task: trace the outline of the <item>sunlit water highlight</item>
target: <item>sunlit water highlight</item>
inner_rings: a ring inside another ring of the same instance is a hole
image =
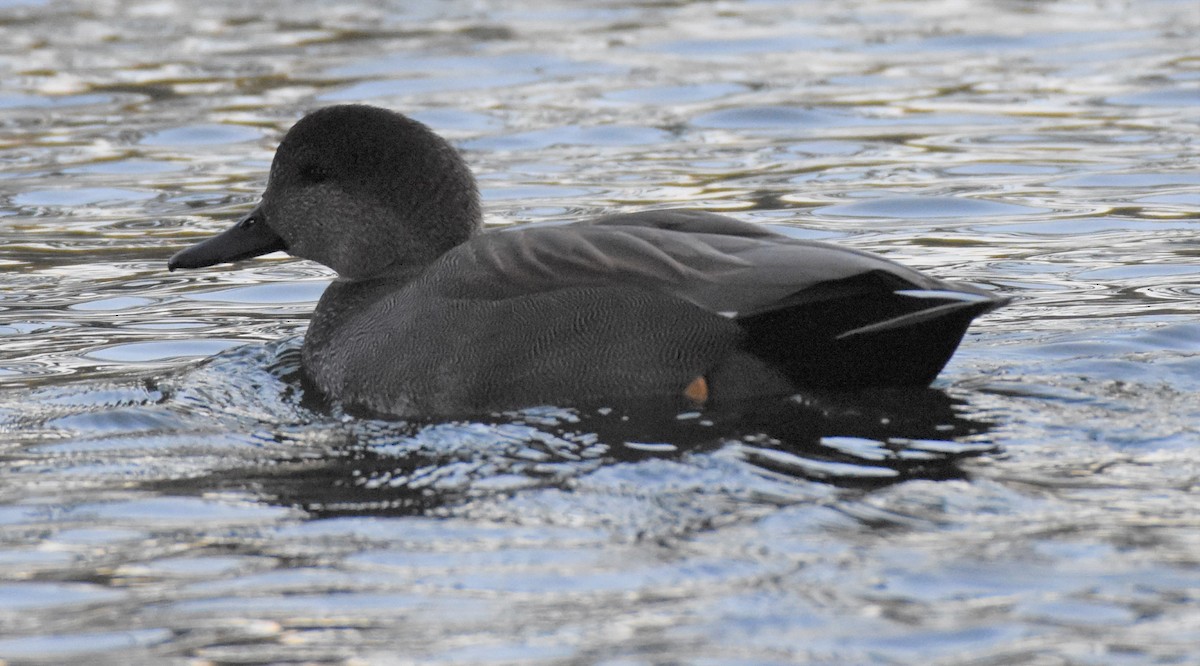
[[[1200,19],[1193,2],[630,2],[250,3],[0,2],[0,399],[0,659],[48,663],[412,663],[1186,664],[1200,660],[1200,272],[1199,225]],[[308,108],[349,101],[386,105],[423,120],[463,149],[480,180],[490,225],[563,220],[620,210],[682,205],[724,211],[796,235],[872,250],[944,277],[989,285],[1018,300],[979,321],[931,392],[804,396],[735,414],[550,408],[449,423],[383,422],[346,415],[304,393],[298,370],[298,345],[328,271],[281,256],[179,275],[164,271],[170,253],[229,224],[255,202],[280,134]]]

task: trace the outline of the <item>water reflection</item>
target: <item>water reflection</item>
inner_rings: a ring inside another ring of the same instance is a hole
[[[888,389],[856,394],[810,393],[715,411],[679,411],[676,404],[634,404],[585,409],[541,408],[458,421],[389,421],[335,417],[320,426],[307,421],[302,430],[276,430],[274,437],[283,443],[314,442],[313,432],[319,429],[320,456],[282,449],[283,456],[245,468],[216,470],[207,476],[151,482],[149,488],[168,493],[253,489],[262,501],[300,508],[313,518],[335,515],[422,515],[492,495],[547,488],[569,489],[578,478],[610,465],[634,465],[651,460],[687,460],[696,455],[716,455],[750,465],[769,476],[822,482],[845,488],[872,488],[913,479],[965,479],[959,463],[966,458],[997,451],[986,436],[991,424],[982,418],[961,416],[965,403],[939,390]],[[316,415],[330,407],[301,394],[297,399]]]
[[[1194,0],[1135,2],[944,2],[608,2],[557,8],[539,0],[414,2],[0,0],[0,268],[0,658],[28,663],[396,663],[816,663],[829,664],[1192,663],[1196,661],[1200,388],[1200,279],[1197,275],[1197,18]],[[306,110],[343,98],[399,109],[446,133],[478,169],[490,225],[562,220],[637,208],[693,205],[782,226],[790,233],[880,252],[943,277],[996,285],[1023,300],[978,323],[932,393],[855,403],[818,395],[737,416],[545,411],[442,424],[354,420],[306,402],[288,364],[326,274],[304,263],[273,259],[201,275],[165,275],[161,262],[190,238],[225,227],[260,194],[278,136]],[[213,345],[242,344],[205,361]]]

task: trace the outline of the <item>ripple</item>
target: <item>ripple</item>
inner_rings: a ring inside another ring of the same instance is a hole
[[[800,127],[826,127],[851,124],[862,121],[848,112],[817,108],[782,106],[764,106],[760,107],[740,107],[703,114],[690,119],[690,125],[701,128],[752,130],[757,129],[794,129]]]
[[[1194,265],[1182,265],[1141,263],[1107,268],[1091,269],[1075,274],[1076,279],[1099,282],[1117,280],[1126,280],[1187,275],[1200,275],[1200,266]]]
[[[78,583],[28,582],[16,582],[12,583],[0,583],[0,613],[8,613],[38,609],[86,606],[115,603],[127,597],[125,593],[95,585]]]
[[[718,84],[670,85],[624,89],[605,93],[604,98],[609,100],[642,104],[685,104],[713,100],[732,95],[746,90],[745,86],[723,83]]]
[[[116,311],[133,309],[145,306],[155,302],[154,299],[139,297],[126,297],[104,298],[90,301],[83,303],[79,303],[68,306],[70,310],[87,311]]]
[[[540,52],[493,53],[490,57],[481,58],[477,55],[430,56],[418,53],[399,53],[370,58],[326,70],[326,74],[333,77],[361,77],[391,75],[403,72],[412,74],[443,73],[458,72],[476,76],[486,73],[519,71],[543,76],[578,75],[583,73],[612,72],[619,71],[603,64],[567,59]]]
[[[1049,212],[1049,209],[962,197],[910,196],[885,197],[875,193],[870,193],[871,199],[853,203],[819,207],[812,212],[817,215],[840,217],[866,217],[914,219],[1031,215]]]
[[[116,188],[85,187],[81,188],[65,188],[36,190],[17,194],[11,199],[14,204],[25,206],[40,206],[63,207],[124,203],[149,200],[157,196],[156,192]]]
[[[653,45],[652,50],[678,55],[691,56],[729,56],[750,55],[782,51],[821,50],[837,48],[845,43],[840,40],[809,35],[789,35],[787,36],[765,36],[754,38],[711,38],[680,40]]]
[[[81,658],[85,661],[112,656],[112,652],[136,648],[140,650],[169,641],[175,637],[175,632],[166,628],[152,629],[130,629],[107,632],[84,632],[0,638],[0,653],[11,659],[28,659],[32,663],[45,663],[48,658],[56,659]],[[136,659],[135,655],[128,655],[130,661]]]
[[[193,146],[223,145],[256,141],[263,137],[262,131],[251,127],[223,124],[198,124],[166,129],[151,133],[142,138],[140,143],[146,146],[179,148]]]
[[[1002,163],[978,163],[951,167],[945,170],[948,174],[967,175],[1033,175],[1058,173],[1062,171],[1062,167],[1034,164]]]
[[[64,173],[78,174],[83,173],[114,175],[144,175],[168,173],[183,170],[187,167],[183,163],[170,161],[136,159],[106,161],[63,169]]]
[[[200,357],[208,357],[220,352],[246,343],[238,340],[200,339],[179,339],[171,341],[127,343],[96,349],[85,353],[86,357],[104,361],[128,363],[142,363]]]
[[[242,574],[276,566],[279,562],[272,558],[230,555],[202,555],[200,556],[185,556],[142,563],[132,563],[122,568],[121,575],[131,576],[199,580]]]
[[[365,81],[344,87],[320,96],[321,101],[332,102],[354,102],[366,100],[377,100],[391,97],[410,96],[455,90],[461,91],[511,87],[538,81],[540,77],[534,73],[508,72],[498,73],[492,72],[485,76],[474,74],[465,74],[455,77],[446,76],[423,78],[392,79]]]
[[[539,201],[566,197],[577,198],[587,194],[595,194],[596,190],[548,185],[525,185],[502,187],[491,186],[481,188],[481,196],[484,201]]]
[[[412,118],[433,128],[440,133],[451,131],[464,131],[476,133],[493,132],[503,127],[503,119],[490,114],[449,108],[437,108],[420,110],[407,114]]]
[[[749,461],[771,469],[782,470],[812,478],[825,478],[848,477],[858,478],[871,477],[897,478],[900,474],[894,469],[857,464],[816,460],[795,455],[785,451],[748,446],[742,446],[738,452]]]
[[[1140,203],[1144,203],[1174,205],[1200,208],[1200,192],[1195,193],[1187,193],[1155,195],[1139,198],[1135,200]]]
[[[1183,86],[1112,96],[1105,99],[1108,104],[1123,106],[1174,107],[1191,107],[1200,106],[1200,87],[1184,87]]]
[[[261,524],[271,524],[292,513],[286,508],[266,506],[253,502],[214,501],[209,499],[181,497],[144,497],[125,501],[97,502],[79,505],[73,508],[83,515],[87,515],[108,525],[146,528],[157,525],[166,526],[190,525],[196,527],[217,525],[227,527]]]
[[[1057,235],[1068,236],[1109,234],[1121,232],[1140,233],[1161,232],[1175,230],[1183,231],[1193,228],[1194,223],[1184,220],[1156,220],[1125,217],[1121,218],[1101,217],[1071,217],[1057,219],[1053,218],[1014,223],[990,224],[984,229],[993,233],[1011,233],[1035,235]]]
[[[0,94],[0,109],[35,108],[47,108],[102,104],[113,102],[113,97],[106,95],[94,94],[56,96],[18,94]]]
[[[605,126],[564,126],[513,134],[495,135],[463,142],[464,149],[479,151],[531,151],[560,146],[619,147],[654,144],[667,140],[670,136],[666,131],[648,127],[609,125]]]
[[[253,304],[316,303],[328,285],[328,280],[287,283],[278,283],[260,284],[210,291],[187,293],[181,297],[190,301]]]
[[[0,0],[7,90],[0,94],[0,233],[6,282],[0,290],[0,551],[11,609],[0,608],[0,655],[22,663],[137,663],[186,659],[222,663],[477,662],[1011,663],[1093,661],[1194,662],[1198,555],[1196,423],[1200,423],[1200,274],[1196,273],[1196,73],[1194,0],[1052,3],[603,2],[565,8],[541,2],[368,3],[51,3],[46,10]],[[696,204],[759,222],[789,222],[788,233],[885,253],[940,275],[1005,286],[1019,300],[973,324],[930,399],[805,395],[746,414],[650,415],[551,408],[440,423],[379,421],[351,416],[307,391],[299,368],[300,332],[328,271],[309,262],[269,260],[181,275],[163,270],[183,224],[234,216],[262,193],[272,145],[295,117],[330,100],[382,102],[450,134],[479,173],[490,223],[518,211],[563,220],[614,208]],[[119,192],[115,205],[83,202],[73,214],[68,189]],[[42,212],[10,200],[33,192]]]
[[[1099,173],[1078,175],[1051,181],[1049,185],[1059,187],[1067,186],[1072,187],[1127,187],[1131,188],[1154,187],[1177,185],[1193,185],[1200,184],[1200,174],[1194,173],[1175,172],[1171,173]]]

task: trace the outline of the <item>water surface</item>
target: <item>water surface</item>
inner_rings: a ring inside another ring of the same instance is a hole
[[[469,663],[1186,664],[1200,659],[1200,402],[1200,181],[1195,138],[1200,127],[1200,17],[1191,1],[1103,2],[645,2],[237,3],[230,2],[0,2],[0,447],[0,657],[19,663]],[[278,138],[304,111],[335,102],[367,102],[407,112],[451,139],[477,171],[490,225],[569,220],[620,210],[686,206],[725,212],[793,234],[875,251],[945,278],[969,281],[1016,297],[1014,305],[979,320],[931,391],[841,396],[809,394],[737,414],[546,408],[453,422],[387,422],[349,417],[305,394],[298,373],[298,345],[329,271],[282,255],[194,272],[166,273],[171,253],[230,224],[257,201]]]

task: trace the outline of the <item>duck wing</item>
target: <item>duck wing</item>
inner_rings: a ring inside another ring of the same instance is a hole
[[[929,385],[948,361],[973,318],[1008,301],[978,288],[937,279],[876,255],[825,243],[791,238],[760,226],[709,213],[669,210],[610,216],[582,223],[519,227],[480,234],[446,254],[418,279],[447,299],[526,300],[532,295],[591,287],[590,293],[640,293],[659,305],[653,309],[667,317],[682,317],[678,305],[689,304],[717,319],[738,325],[740,358],[752,358],[786,377],[792,385],[855,388],[865,386]],[[733,371],[725,385],[743,385],[729,393],[753,394],[759,373]],[[602,307],[585,299],[572,305],[579,312]],[[703,325],[694,321],[686,326],[717,330],[717,320]]]
[[[448,255],[452,264],[468,263],[471,270],[448,270],[456,279],[472,281],[471,289],[455,288],[455,292],[497,298],[577,286],[621,284],[671,295],[723,316],[739,319],[830,301],[851,302],[856,298],[887,293],[901,300],[914,300],[914,311],[888,318],[853,317],[839,334],[847,336],[876,332],[890,326],[903,326],[960,309],[984,311],[1005,302],[989,293],[971,286],[936,279],[874,254],[821,242],[789,238],[761,226],[710,213],[686,210],[666,210],[607,216],[586,222],[551,226],[522,227],[480,234]]]

